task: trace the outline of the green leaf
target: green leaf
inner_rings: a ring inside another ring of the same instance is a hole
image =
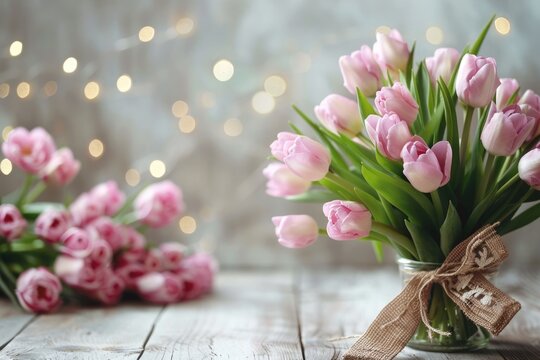
[[[494,20],[496,15],[493,15],[480,34],[476,40],[471,47],[469,52],[476,55],[478,54],[480,49],[491,26]]]
[[[46,202],[37,202],[35,203],[25,204],[22,209],[22,215],[27,219],[35,220],[43,211],[49,208],[53,208],[57,210],[63,210],[65,209],[63,205],[58,203]]]
[[[361,117],[364,122],[369,115],[377,113],[367,98],[359,88],[356,88],[357,96],[357,100]]]
[[[383,261],[384,257],[384,251],[383,244],[378,241],[371,241],[372,246],[377,260],[379,263]]]
[[[446,257],[450,252],[462,239],[462,224],[459,215],[452,202],[450,201],[447,214],[445,219],[441,227],[440,232],[441,249]]]
[[[529,208],[521,213],[505,224],[502,225],[497,231],[502,235],[506,234],[513,231],[525,226],[536,220],[540,217],[540,202],[539,202]]]
[[[419,118],[423,127],[429,120],[430,111],[429,110],[429,97],[430,87],[431,81],[424,61],[422,61],[418,67],[416,75],[413,79],[414,91],[416,99],[419,105]]]
[[[405,224],[410,233],[418,253],[419,260],[423,262],[440,263],[444,260],[444,256],[436,242],[426,230],[421,226],[419,226],[415,223],[405,220]]]
[[[335,200],[335,195],[327,191],[323,190],[311,190],[302,194],[290,196],[285,197],[287,200],[297,202],[313,202],[317,203],[326,202],[330,201]]]
[[[416,42],[414,42],[411,48],[406,68],[406,76],[407,86],[410,87],[411,85],[412,74],[412,70],[414,63],[414,54],[415,52]]]
[[[451,179],[450,181],[452,185],[458,183],[460,179],[458,175],[459,171],[460,161],[459,132],[455,107],[455,104],[452,102],[450,93],[444,81],[439,80],[438,84],[444,104],[444,118],[446,122],[447,134],[447,139],[451,146],[452,150],[452,158]]]
[[[357,187],[355,187],[354,190],[360,202],[364,204],[372,214],[373,218],[377,221],[383,222],[384,223],[388,223],[389,221],[383,206],[379,201],[379,200],[374,197],[368,193]]]
[[[288,124],[291,129],[298,135],[303,135],[302,131],[295,125],[291,122],[288,123]]]
[[[401,176],[403,172],[403,166],[402,164],[387,158],[381,154],[377,149],[376,151],[376,159],[379,164],[385,169],[390,172],[396,174],[397,176]]]

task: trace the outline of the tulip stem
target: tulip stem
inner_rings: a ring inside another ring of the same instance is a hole
[[[21,191],[17,200],[16,203],[17,208],[21,209],[25,202],[25,199],[27,195],[34,180],[34,176],[32,175],[27,175],[23,184]]]
[[[401,246],[411,253],[418,260],[418,254],[416,249],[409,238],[401,234],[395,230],[391,227],[381,223],[373,221],[372,226],[372,231],[376,232],[385,236],[389,238],[393,241]]]
[[[444,223],[444,213],[441,200],[437,189],[434,191],[430,193],[435,209],[437,217],[440,224]]]
[[[486,188],[490,180],[493,168],[493,166],[496,156],[493,155],[488,153],[487,160],[486,158],[486,163],[483,176],[481,178],[478,190],[476,194],[476,201],[477,203],[482,199],[485,194]]]
[[[472,118],[474,112],[474,108],[470,106],[466,106],[465,111],[465,118],[462,136],[461,140],[460,155],[462,170],[464,173],[465,162],[466,164],[466,158],[468,150],[469,140]]]
[[[41,195],[46,188],[48,186],[42,181],[40,181],[29,191],[25,201],[25,203],[31,203]]]
[[[497,198],[502,195],[503,191],[504,192],[519,179],[519,175],[517,172],[513,177],[506,182],[502,187],[498,189],[496,193],[495,198]]]

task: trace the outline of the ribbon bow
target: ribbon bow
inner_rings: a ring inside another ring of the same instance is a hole
[[[360,359],[379,360],[393,359],[405,346],[413,335],[421,320],[429,330],[442,335],[451,334],[431,327],[428,316],[429,299],[433,284],[440,284],[446,293],[450,297],[469,319],[497,336],[521,308],[519,303],[494,286],[483,274],[494,273],[508,255],[501,238],[495,231],[496,224],[484,227],[454,248],[440,267],[432,271],[419,272],[410,279],[401,293],[382,310],[367,330],[345,354],[344,360],[356,360]]]

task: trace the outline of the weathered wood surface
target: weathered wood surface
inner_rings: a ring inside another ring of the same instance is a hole
[[[0,359],[285,359],[340,359],[344,352],[355,340],[339,338],[362,333],[384,305],[396,295],[401,285],[395,269],[383,268],[374,270],[348,269],[329,269],[304,271],[298,275],[288,272],[257,271],[223,272],[219,277],[215,292],[202,300],[163,307],[132,303],[109,309],[92,308],[68,309],[56,314],[36,317],[22,313],[4,301],[0,303]],[[519,360],[540,359],[540,271],[520,273],[504,270],[497,282],[498,286],[522,302],[523,309],[487,350],[475,353],[437,354],[405,349],[396,359],[451,360]]]

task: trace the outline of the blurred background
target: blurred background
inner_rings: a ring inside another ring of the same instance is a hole
[[[328,93],[346,94],[336,59],[375,41],[375,32],[397,28],[409,42],[417,41],[417,58],[431,55],[438,46],[462,48],[467,42],[472,42],[493,13],[499,16],[481,52],[497,59],[500,77],[517,77],[522,90],[530,88],[540,92],[540,60],[536,51],[540,3],[536,1],[398,0],[355,1],[261,0],[138,0],[134,1],[6,0],[0,2],[0,129],[4,138],[13,126],[44,127],[52,134],[59,146],[70,146],[82,164],[82,172],[66,191],[74,195],[108,179],[114,179],[128,191],[157,179],[171,179],[183,188],[187,209],[182,219],[167,229],[150,235],[157,239],[177,239],[215,253],[223,267],[292,267],[301,265],[374,264],[374,257],[370,244],[359,242],[336,242],[322,237],[310,248],[292,251],[278,246],[269,217],[280,214],[308,213],[323,221],[320,206],[294,204],[267,196],[261,170],[268,162],[269,146],[278,131],[285,130],[289,121],[301,124],[291,109],[293,103],[309,113]],[[536,262],[540,251],[539,222],[508,237],[512,266],[526,267]],[[0,164],[0,196],[20,185],[23,176],[5,158]],[[59,200],[63,194],[53,190],[47,197]],[[385,261],[394,261],[390,251]]]

